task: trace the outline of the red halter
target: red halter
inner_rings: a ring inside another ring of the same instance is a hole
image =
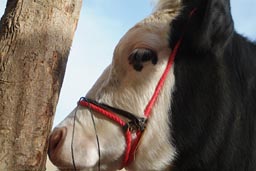
[[[138,119],[136,120],[140,123],[132,122],[135,121],[131,119],[132,121],[127,123],[120,117],[116,114],[122,115],[120,113],[125,112],[125,111],[111,107],[105,104],[99,103],[93,100],[86,98],[81,98],[79,102],[80,105],[88,108],[105,116],[119,125],[123,128],[124,128],[125,134],[126,144],[126,148],[123,163],[123,167],[127,166],[128,165],[134,160],[134,156],[140,139],[146,123],[146,119],[149,118],[153,107],[161,91],[167,76],[172,66],[179,47],[181,43],[182,39],[180,39],[175,46],[169,58],[168,64],[167,65],[155,89],[154,93],[146,107],[144,111],[144,115],[145,119],[143,118],[137,118],[134,114],[133,116]],[[133,140],[133,144],[132,141],[132,134],[136,132],[137,137]],[[117,112],[117,110],[123,111],[121,112]],[[128,117],[123,115],[121,116]]]
[[[151,98],[144,111],[144,117],[138,117],[135,115],[123,110],[109,106],[105,104],[96,102],[96,101],[86,98],[81,98],[78,103],[80,105],[90,109],[96,112],[105,116],[122,127],[124,129],[126,142],[126,148],[122,165],[122,168],[129,165],[134,159],[137,147],[143,132],[146,127],[147,120],[150,116],[151,112],[162,89],[167,76],[174,62],[174,60],[176,56],[181,43],[183,39],[183,34],[180,39],[177,42],[171,54],[170,54],[168,62],[166,67],[155,89],[154,93]],[[131,121],[127,122],[125,122],[121,117],[117,116],[120,115],[129,119]],[[197,9],[193,9],[190,14],[189,18],[193,15],[196,10]],[[136,134],[136,139],[132,140],[132,133]]]

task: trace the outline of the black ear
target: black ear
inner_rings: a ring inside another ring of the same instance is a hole
[[[171,24],[172,29],[170,42],[172,47],[182,34],[182,30],[185,30],[184,41],[185,39],[185,45],[187,49],[191,48],[197,51],[211,51],[214,53],[220,53],[225,47],[229,41],[233,34],[234,30],[233,20],[232,19],[230,5],[230,0],[182,0],[183,8],[181,14]],[[189,15],[193,9],[197,9],[196,10],[192,17],[189,20]]]

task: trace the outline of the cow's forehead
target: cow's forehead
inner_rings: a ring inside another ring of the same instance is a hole
[[[176,8],[178,9],[165,9],[157,11],[153,13],[148,17],[144,19],[139,23],[138,24],[146,25],[149,24],[149,25],[153,23],[154,24],[168,24],[171,20],[177,16],[180,10],[180,8]]]
[[[173,19],[178,15],[178,10],[161,10],[163,11],[158,11],[154,13],[140,22],[138,23],[127,32],[122,38],[117,45],[115,49],[114,55],[116,58],[120,58],[120,56],[127,56],[127,54],[131,53],[131,51],[137,48],[143,48],[155,50],[156,52],[160,50],[161,48],[169,46],[168,45],[168,40],[170,28],[170,24]]]

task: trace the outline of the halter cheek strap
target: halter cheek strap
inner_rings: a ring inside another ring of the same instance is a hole
[[[144,111],[144,117],[139,117],[131,113],[124,110],[112,107],[106,104],[100,103],[94,100],[87,98],[83,97],[79,100],[78,104],[105,116],[106,117],[122,127],[123,128],[126,142],[126,148],[123,161],[121,169],[128,166],[134,159],[137,148],[142,134],[146,127],[147,121],[151,114],[152,110],[161,91],[163,89],[164,83],[171,68],[174,62],[174,60],[180,47],[181,43],[183,39],[184,30],[182,35],[175,45],[169,57],[169,59],[165,69],[160,79],[159,80],[154,92]],[[189,19],[192,17],[196,10],[197,9],[193,9],[189,15]],[[129,121],[124,121],[120,116],[125,118]],[[136,135],[135,138],[132,138],[132,135]]]

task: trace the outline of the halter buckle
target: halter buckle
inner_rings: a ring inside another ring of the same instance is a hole
[[[147,119],[142,117],[140,118],[138,118],[135,120],[130,121],[125,124],[123,128],[125,132],[126,131],[128,130],[134,133],[135,132],[139,131],[143,132],[145,130],[147,122]]]

